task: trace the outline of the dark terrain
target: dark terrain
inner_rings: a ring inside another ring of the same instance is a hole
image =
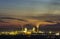
[[[17,35],[13,36],[9,35],[2,35],[1,34],[0,39],[60,39],[60,36],[50,35],[29,35],[31,36],[25,35]]]

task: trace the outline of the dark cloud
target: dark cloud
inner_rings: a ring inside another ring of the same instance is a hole
[[[27,22],[27,20],[19,19],[15,19],[17,20]]]
[[[2,20],[0,20],[0,22],[5,22]]]
[[[9,23],[2,20],[0,20],[0,22],[5,23]]]
[[[22,21],[27,22],[27,20],[17,18],[9,17],[0,17],[0,19],[10,19]]]
[[[40,28],[39,26],[40,30],[47,31],[60,31],[60,23],[56,23],[58,24],[52,24],[50,25],[46,24],[48,25],[44,25],[42,26],[41,24]]]
[[[53,21],[49,20],[45,20],[45,22],[56,23]]]
[[[0,26],[0,32],[3,31],[11,31],[22,30],[22,27],[21,26],[11,25],[8,26],[8,25],[4,26]]]
[[[8,17],[0,17],[2,19],[14,19],[16,18]]]
[[[41,16],[40,15],[36,16],[31,16],[27,17],[30,18],[42,20],[46,20],[55,21],[60,20],[60,15],[56,15],[50,14],[45,14]]]

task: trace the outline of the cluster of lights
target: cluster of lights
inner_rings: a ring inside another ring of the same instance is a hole
[[[32,33],[36,33],[35,28],[34,28],[30,31],[26,28],[22,31],[16,31],[4,32],[0,32],[0,35],[4,34],[5,35],[17,35],[21,33],[28,35],[31,35]],[[44,34],[46,32],[40,31],[38,29],[37,33],[41,33]],[[58,32],[53,35],[59,36],[60,34],[59,32]],[[52,34],[52,31],[49,31],[48,34]]]
[[[26,34],[30,35],[32,33],[26,29],[28,28],[25,28],[23,32]]]
[[[12,31],[8,32],[0,32],[0,35],[4,34],[5,35],[17,35],[18,33],[18,31]]]

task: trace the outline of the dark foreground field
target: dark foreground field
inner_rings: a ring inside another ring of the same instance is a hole
[[[60,39],[60,36],[48,35],[29,35],[31,36],[25,35],[17,35],[13,36],[9,35],[0,35],[0,39]]]

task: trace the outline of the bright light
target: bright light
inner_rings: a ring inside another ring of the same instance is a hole
[[[27,28],[25,28],[24,31],[25,34],[27,32]]]
[[[12,31],[8,32],[0,32],[1,36],[2,34],[7,35],[15,35],[19,34],[18,31]]]
[[[35,28],[33,26],[33,32],[35,32]]]
[[[15,35],[15,33],[14,32],[10,32],[9,35]]]
[[[24,34],[31,35],[31,32],[27,32]]]
[[[37,28],[39,28],[39,25],[37,25]]]
[[[3,34],[6,32],[1,32]]]
[[[9,35],[17,35],[19,33],[16,31],[11,31],[13,32],[9,32]]]
[[[43,33],[45,32],[39,31],[39,33]]]
[[[60,35],[59,31],[58,33],[54,34],[56,35]]]
[[[30,35],[31,33],[31,31],[27,31],[27,28],[25,28],[23,32],[27,35]]]
[[[53,32],[49,31],[50,34]]]

